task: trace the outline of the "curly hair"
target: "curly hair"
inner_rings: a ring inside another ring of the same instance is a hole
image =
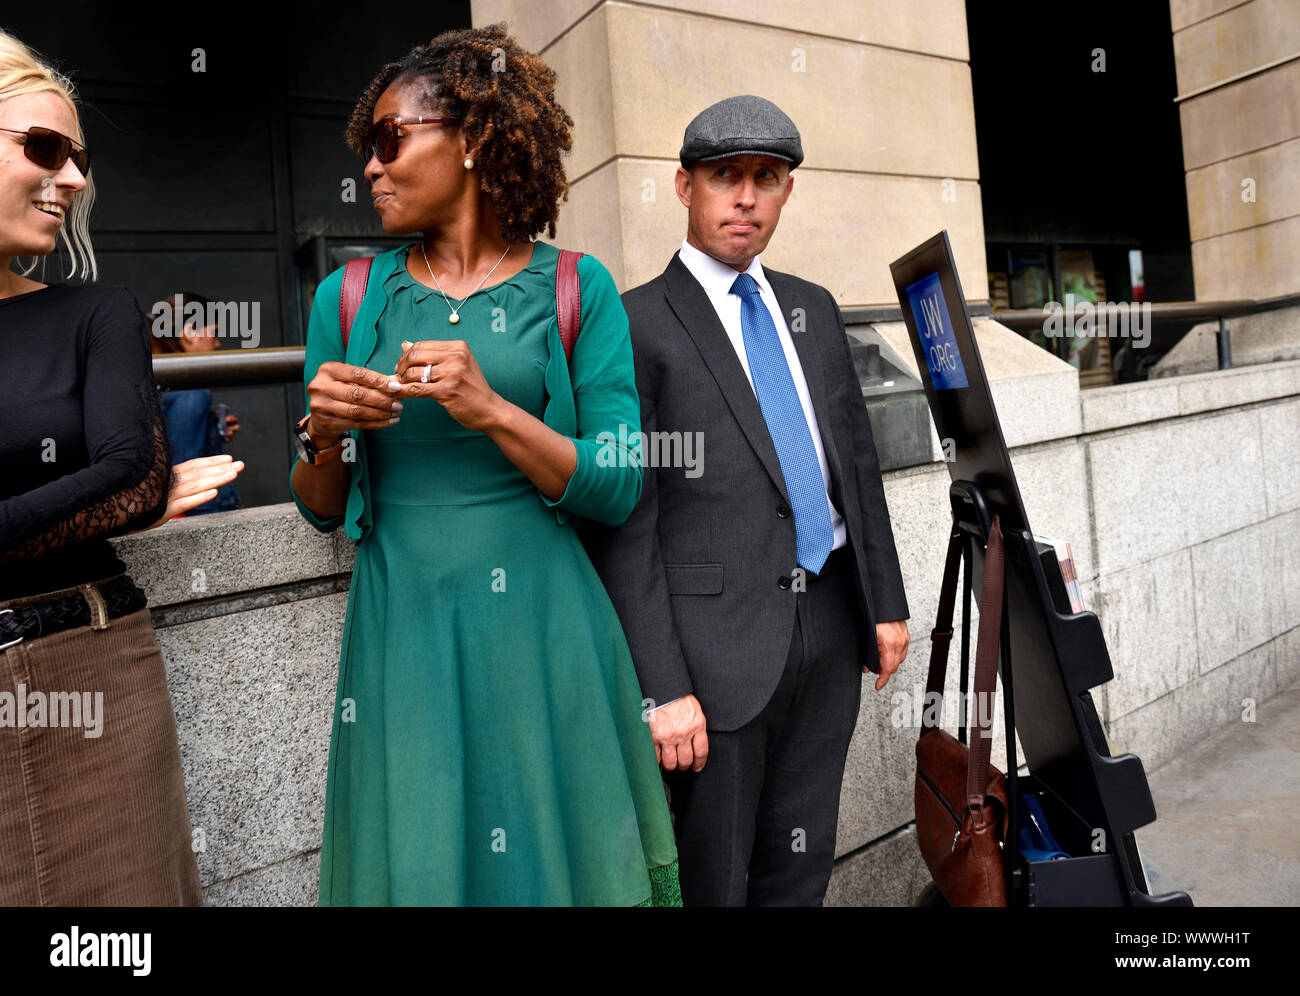
[[[344,135],[351,150],[362,155],[377,101],[392,84],[412,85],[430,110],[445,107],[447,113],[459,118],[470,147],[478,146],[476,161],[482,190],[490,197],[503,239],[526,242],[543,230],[553,239],[560,203],[568,197],[569,186],[560,154],[571,149],[573,121],[554,98],[556,74],[539,56],[521,48],[501,23],[485,27],[448,31],[411,50],[402,60],[385,65],[368,85],[355,106]]]

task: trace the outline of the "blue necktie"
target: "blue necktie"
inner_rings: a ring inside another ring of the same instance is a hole
[[[729,290],[740,297],[742,334],[754,389],[778,457],[795,520],[797,559],[798,565],[815,574],[820,572],[833,546],[834,535],[826,489],[812,438],[776,327],[753,278],[746,273],[740,273]]]

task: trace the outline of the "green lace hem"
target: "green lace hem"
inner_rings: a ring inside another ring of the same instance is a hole
[[[648,869],[651,885],[651,896],[637,905],[641,907],[679,907],[683,906],[678,873],[678,861],[676,859],[667,865],[653,866]]]

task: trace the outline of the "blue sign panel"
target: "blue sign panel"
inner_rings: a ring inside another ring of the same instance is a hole
[[[906,290],[934,388],[938,390],[969,387],[938,276],[934,273],[908,286]]]

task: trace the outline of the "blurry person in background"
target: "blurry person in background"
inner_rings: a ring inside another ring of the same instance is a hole
[[[202,905],[172,705],[144,593],[129,579],[108,538],[157,524],[191,504],[215,497],[215,484],[234,480],[234,468],[188,467],[173,475],[151,370],[148,324],[135,298],[124,287],[99,285],[87,220],[93,196],[89,161],[71,83],[15,38],[0,30],[0,425],[0,706],[0,905]],[[78,284],[44,284],[27,276],[61,239]],[[57,722],[47,711],[29,712],[33,695],[64,706]]]
[[[177,464],[224,455],[224,445],[231,440],[239,428],[238,418],[221,405],[214,404],[211,391],[206,389],[160,391],[161,406],[172,458]],[[160,334],[156,325],[150,338],[154,355],[213,352],[220,347],[215,325],[200,326],[197,322],[184,322],[183,315],[195,305],[207,312],[208,302],[204,296],[187,292],[168,296],[166,302],[175,302],[169,327],[175,334]],[[241,502],[234,481],[218,487],[216,497],[182,514],[197,515],[238,508]]]

